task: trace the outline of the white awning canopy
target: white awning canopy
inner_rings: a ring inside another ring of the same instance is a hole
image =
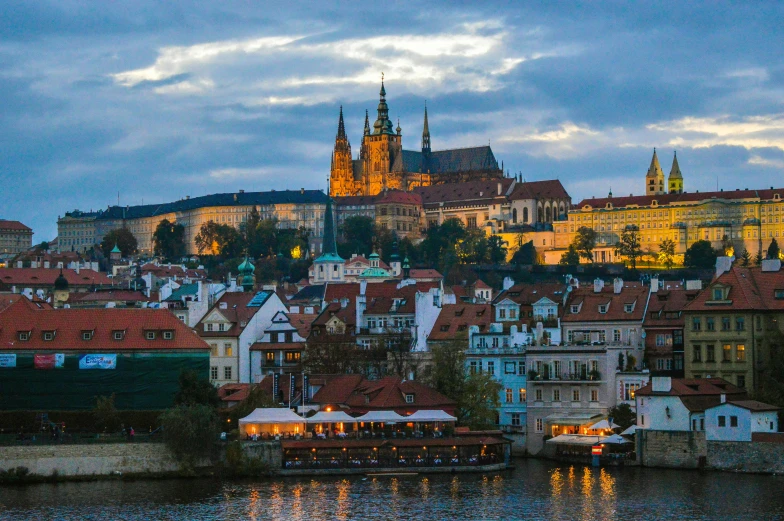
[[[299,424],[304,423],[304,419],[287,408],[257,408],[249,415],[239,420],[239,425],[248,424]]]
[[[546,443],[589,446],[598,445],[602,443],[606,436],[595,436],[571,434],[562,434],[546,441]]]
[[[626,429],[622,432],[620,434],[625,436],[629,435],[633,435],[637,432],[635,431],[641,428],[636,425],[632,425]]]
[[[620,426],[614,423],[610,423],[606,418],[588,427],[589,430],[609,430],[619,428]]]
[[[456,422],[457,418],[441,410],[420,410],[404,418],[408,421],[419,422]]]
[[[601,443],[604,444],[622,444],[633,443],[629,440],[628,440],[617,434],[615,434],[605,438]]]
[[[355,419],[355,421],[364,422],[387,423],[397,423],[411,421],[406,417],[400,415],[393,411],[371,411]]]
[[[549,415],[545,419],[545,423],[552,425],[558,425],[581,426],[592,422],[601,417],[601,414],[581,413],[561,413]]]
[[[326,423],[356,423],[359,419],[352,417],[343,411],[331,411],[333,412],[320,411],[313,416],[305,419],[304,421],[309,424]]]

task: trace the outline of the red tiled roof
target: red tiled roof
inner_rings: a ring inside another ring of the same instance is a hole
[[[0,313],[0,350],[75,350],[106,351],[196,349],[209,349],[208,345],[189,328],[166,309],[119,309],[109,308],[87,309],[47,309],[43,307],[36,309],[35,304],[25,299],[16,302]],[[50,341],[43,340],[43,332],[55,332],[54,339]],[[163,340],[162,331],[174,332],[173,340]],[[30,332],[28,341],[19,341],[19,332]],[[145,334],[149,331],[159,332],[154,340],[148,340]],[[124,331],[123,340],[114,340],[114,331]],[[91,340],[82,339],[85,331],[93,331]]]
[[[356,319],[355,307],[354,302],[350,302],[344,309],[340,303],[331,302],[327,305],[311,324],[311,329],[315,326],[325,326],[328,321],[334,316],[341,320],[348,327],[352,327],[355,325]]]
[[[561,309],[565,290],[565,285],[560,283],[532,283],[534,284],[523,283],[514,285],[498,294],[493,301],[496,304],[508,298],[514,302],[522,306],[529,306],[541,299],[541,298],[546,297],[558,304]]]
[[[681,379],[675,378],[671,380],[671,389],[667,392],[653,392],[653,380],[635,392],[636,395],[645,396],[720,396],[721,394],[732,395],[745,395],[746,391],[737,387],[723,379],[717,378]]]
[[[219,387],[217,391],[221,400],[225,402],[240,402],[244,400],[249,396],[252,386],[251,384],[245,383],[228,383],[230,384],[225,384]]]
[[[451,340],[462,335],[467,337],[468,331],[468,327],[474,325],[479,326],[480,332],[489,330],[489,326],[494,320],[492,306],[489,304],[456,303],[443,305],[439,316],[434,325],[428,338],[429,341]]]
[[[8,220],[0,220],[0,230],[8,230],[19,231],[23,232],[28,231],[32,232],[32,229],[18,221]]]
[[[332,380],[319,390],[312,398],[311,402],[323,405],[332,404],[350,408],[352,412],[366,412],[372,410],[405,410],[414,411],[420,409],[441,409],[451,413],[457,403],[425,385],[414,381],[407,381],[397,377],[386,377],[379,380],[366,380],[362,375],[347,375]],[[406,395],[413,395],[414,403],[407,403],[405,399]]]
[[[150,297],[147,297],[143,292],[139,291],[118,289],[116,290],[105,290],[92,292],[76,293],[70,293],[68,301],[73,303],[78,302],[84,303],[87,302],[110,302],[114,301],[137,302],[147,302],[158,301]]]
[[[574,208],[578,210],[589,204],[592,208],[605,208],[608,203],[612,203],[614,208],[626,207],[630,205],[645,206],[651,206],[654,199],[659,206],[670,204],[699,202],[699,201],[715,199],[722,200],[739,200],[743,199],[760,200],[773,200],[775,193],[784,197],[784,188],[770,190],[747,190],[700,192],[686,192],[679,194],[646,195],[622,197],[584,199]]]
[[[159,278],[166,278],[177,277],[181,278],[188,277],[194,279],[201,279],[206,278],[206,271],[202,269],[198,269],[184,268],[183,266],[175,264],[169,265],[157,265],[153,263],[148,263],[141,266],[142,275],[143,274],[151,273]]]
[[[250,319],[262,308],[258,307],[248,307],[248,303],[254,298],[255,293],[251,292],[226,292],[221,297],[202,319],[199,323],[198,332],[199,336],[206,337],[218,337],[239,336],[246,326]],[[203,323],[213,310],[217,310],[222,315],[231,323],[231,327],[224,331],[204,331]],[[222,303],[226,303],[226,309],[221,309]],[[243,321],[246,325],[242,325]]]
[[[56,268],[6,268],[0,270],[0,282],[8,286],[19,285],[52,286],[60,274],[60,269]],[[112,279],[108,278],[106,274],[88,269],[80,269],[78,275],[74,269],[63,269],[62,272],[70,286],[79,286],[81,287],[93,285],[112,285]]]
[[[753,412],[757,412],[776,411],[781,409],[780,407],[773,405],[754,400],[736,400],[734,401],[729,401],[730,404],[749,410]]]
[[[405,204],[421,206],[422,204],[422,199],[420,195],[414,192],[406,192],[399,190],[389,190],[378,194],[377,204],[388,204],[392,203],[401,204]]]
[[[661,289],[650,295],[648,306],[648,310],[645,316],[643,324],[643,328],[682,328],[685,320],[681,312],[685,305],[699,292],[696,290],[685,290],[682,286],[674,287],[670,286],[670,289]],[[655,337],[650,336],[651,340]]]
[[[572,200],[559,180],[555,180],[548,180],[516,183],[514,188],[510,197],[511,200],[538,199],[563,199]]]
[[[579,288],[571,292],[565,307],[562,320],[566,322],[605,321],[642,321],[645,311],[649,293],[649,287],[636,283],[625,282],[621,293],[615,294],[613,284],[607,284],[601,292],[595,293],[592,285]],[[578,313],[572,313],[570,309],[572,305],[582,304]],[[606,313],[599,313],[599,305],[605,305],[609,304]],[[634,303],[633,312],[625,312],[625,305]]]
[[[442,279],[443,275],[435,269],[431,269],[411,268],[409,271],[409,278],[414,279]]]
[[[298,314],[288,313],[286,314],[289,319],[291,325],[296,328],[298,333],[301,337],[306,338],[309,336],[312,324],[316,317],[314,314]]]
[[[306,345],[305,342],[278,343],[276,342],[255,342],[248,348],[252,351],[272,351],[276,350],[289,351],[300,351],[304,349]]]
[[[763,272],[760,267],[747,268],[733,267],[712,282],[710,286],[701,292],[689,303],[684,307],[684,311],[692,312],[711,311],[719,311],[730,308],[734,310],[774,310],[779,311],[784,309],[784,299],[776,299],[774,292],[784,290],[784,270],[768,272]],[[717,285],[729,286],[729,290],[726,303],[713,303],[713,288]]]
[[[470,204],[487,204],[496,199],[506,199],[506,194],[514,180],[510,178],[503,178],[494,180],[482,180],[459,183],[451,183],[421,187],[416,187],[415,192],[421,196],[424,207],[442,205],[446,207]],[[498,189],[501,184],[500,195]]]

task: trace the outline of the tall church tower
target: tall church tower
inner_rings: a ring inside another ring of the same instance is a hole
[[[651,165],[646,175],[646,195],[654,195],[665,194],[665,178],[658,159],[655,148],[654,149]]]
[[[425,104],[424,115],[424,121],[422,139],[422,145],[421,147],[423,155],[431,153],[431,147],[430,136],[428,120],[427,108]]]
[[[679,166],[677,158],[677,153],[674,153],[674,157],[670,173],[669,174],[668,181],[669,193],[676,194],[683,193],[683,177],[681,172]]]
[[[332,162],[330,176],[330,195],[339,196],[355,195],[356,189],[353,173],[351,146],[346,134],[345,129],[342,109],[341,105],[340,110],[338,129],[332,158]]]
[[[394,131],[392,122],[388,114],[389,110],[385,99],[386,93],[382,74],[382,82],[380,92],[380,99],[377,110],[377,119],[373,125],[372,132],[363,136],[363,146],[366,150],[363,172],[365,177],[364,195],[377,194],[386,189],[405,189],[402,180],[402,175],[390,175],[395,158],[402,153],[401,134]],[[367,126],[366,131],[370,130]]]

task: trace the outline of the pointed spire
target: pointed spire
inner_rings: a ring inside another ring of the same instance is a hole
[[[365,121],[364,126],[364,135],[370,135],[370,131],[369,120],[368,110],[366,109]]]
[[[381,76],[381,83],[380,96],[382,100],[385,98],[386,93],[384,85],[384,74],[382,71]]]
[[[392,122],[389,120],[388,113],[388,106],[385,99],[386,93],[383,80],[383,72],[382,74],[382,83],[380,93],[380,100],[377,109],[378,115],[373,127],[374,127],[373,134],[393,134]]]
[[[682,174],[680,170],[677,158],[677,153],[674,153],[674,156],[670,173],[669,174],[669,178],[674,179],[682,179]]]
[[[324,217],[323,238],[322,255],[331,254],[337,256],[337,251],[332,206],[332,198],[328,196]]]
[[[425,101],[424,117],[424,121],[422,139],[422,153],[430,153],[431,149],[430,135],[426,102]]]
[[[648,172],[647,176],[659,176],[659,175],[663,176],[663,172],[661,168],[655,148],[654,149],[653,154],[650,166]]]
[[[340,106],[339,123],[338,128],[337,139],[346,139],[346,135],[345,131],[343,113],[342,109],[342,105]]]
[[[660,165],[656,151],[655,147],[654,150],[653,155],[648,172],[646,174],[646,195],[653,195],[666,193],[666,188],[664,185],[664,175]]]

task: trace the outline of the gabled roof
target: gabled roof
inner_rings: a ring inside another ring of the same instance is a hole
[[[174,302],[181,301],[185,298],[191,296],[196,296],[198,289],[198,283],[192,283],[190,284],[184,284],[172,292],[172,294],[164,301]]]
[[[113,352],[120,351],[133,351],[190,349],[203,350],[210,348],[189,328],[166,309],[125,309],[107,308],[85,309],[52,309],[48,307],[38,307],[26,299],[20,299],[0,313],[0,350],[14,351],[29,350],[63,351],[68,350]],[[173,333],[173,339],[165,340],[162,334],[157,334],[151,341],[145,334],[149,331],[169,331]],[[22,342],[18,336],[19,331],[31,333],[28,340]],[[54,340],[43,340],[43,332],[54,332]],[[114,340],[114,331],[125,332],[121,340]],[[83,332],[92,332],[91,339],[85,340],[83,336]]]
[[[781,407],[769,404],[754,400],[736,400],[727,402],[731,405],[746,409],[753,412],[759,412],[776,411],[781,410]]]
[[[29,285],[40,286],[54,286],[54,282],[60,274],[60,269],[54,268],[5,268],[0,270],[0,282],[8,286],[18,285],[19,286]],[[77,275],[76,270],[64,268],[62,272],[70,287],[79,286],[83,287],[94,285],[112,285],[112,279],[108,278],[104,273],[94,271],[90,269],[80,269]]]
[[[720,378],[708,378],[686,379],[675,378],[671,380],[671,386],[670,390],[665,392],[657,391],[653,392],[653,380],[635,392],[636,395],[645,396],[719,396],[723,394],[730,395],[745,395],[746,391]]]
[[[507,298],[522,306],[529,306],[541,299],[542,297],[546,297],[560,305],[563,301],[563,298],[566,287],[563,283],[536,283],[532,284],[526,283],[512,285],[513,286],[499,293],[493,300],[495,304]]]
[[[198,334],[203,337],[238,337],[245,328],[250,320],[261,308],[260,306],[248,306],[258,294],[251,292],[226,292],[221,297],[199,323]],[[203,325],[214,311],[218,312],[230,322],[231,326],[224,331],[204,331]],[[225,309],[222,308],[222,304],[226,305]]]
[[[439,206],[460,206],[468,204],[486,204],[497,199],[505,201],[507,193],[514,182],[512,178],[501,178],[493,180],[481,180],[458,183],[450,183],[419,187],[414,190],[421,196],[425,208]],[[501,187],[501,194],[497,193],[499,183]]]
[[[739,267],[733,267],[712,282],[710,286],[700,293],[684,307],[684,311],[691,312],[698,312],[719,311],[727,309],[740,310],[755,310],[759,311],[768,310],[784,310],[784,299],[775,297],[776,291],[784,291],[784,270],[763,272],[760,267],[747,268]],[[727,302],[723,303],[713,302],[713,288],[717,286],[730,287],[727,297]]]
[[[606,285],[601,292],[595,293],[592,285],[579,288],[570,293],[562,317],[564,323],[592,321],[638,321],[642,322],[649,294],[649,288],[639,283],[624,282],[624,286],[620,293],[615,294],[612,284]],[[577,314],[571,312],[571,305],[582,304]],[[605,314],[599,312],[599,305],[607,305]],[[633,304],[633,310],[629,313],[625,309],[626,304]]]
[[[412,409],[426,408],[431,409],[454,409],[456,402],[427,386],[418,382],[404,380],[399,377],[386,377],[379,380],[367,380],[360,375],[347,375],[341,378],[337,378],[329,382],[314,395],[311,401],[318,404],[333,404],[350,408],[353,412],[379,410]],[[413,403],[406,403],[405,395],[413,395]]]
[[[474,147],[433,151],[428,154],[424,154],[420,151],[402,150],[402,153],[394,158],[390,171],[397,172],[444,174],[456,172],[483,171],[496,171],[500,169],[490,146]]]
[[[564,199],[571,200],[571,198],[559,180],[549,180],[526,182],[516,183],[514,188],[510,196],[510,200],[543,199]]]
[[[32,229],[18,221],[10,220],[4,220],[0,219],[0,230],[10,230],[20,232],[32,232]]]
[[[479,326],[480,332],[486,331],[494,320],[492,306],[489,304],[472,304],[463,302],[455,304],[444,304],[427,340],[429,341],[438,341],[451,340],[463,336],[467,337],[469,326]]]

